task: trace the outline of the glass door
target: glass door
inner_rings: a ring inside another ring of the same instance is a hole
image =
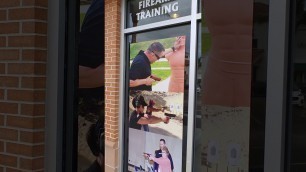
[[[287,168],[288,172],[298,172],[306,170],[306,131],[306,108],[305,104],[306,88],[306,0],[295,0],[291,2],[291,31],[290,35],[291,37],[289,49],[290,53],[289,55],[288,86],[288,96],[289,102],[288,106],[289,111],[288,116],[288,148],[288,164]]]
[[[267,41],[268,29],[269,5],[269,0],[260,1],[258,0],[226,0],[217,2],[213,0],[202,0],[203,13],[202,28],[202,54],[197,61],[197,75],[194,135],[194,157],[193,170],[206,172],[215,171],[219,172],[232,171],[263,171],[264,165],[264,153],[266,105],[267,61],[268,39]]]

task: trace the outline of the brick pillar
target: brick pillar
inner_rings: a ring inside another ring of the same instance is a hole
[[[47,47],[47,0],[0,0],[0,172],[23,171],[44,171],[44,157],[45,97],[45,86]]]
[[[118,141],[119,129],[118,125],[119,113],[119,95],[120,61],[120,19],[121,17],[120,8],[121,0],[105,0],[105,72],[105,90],[105,103],[106,141],[106,172],[111,172],[118,171]]]

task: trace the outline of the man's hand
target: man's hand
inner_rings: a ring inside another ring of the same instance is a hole
[[[181,45],[181,38],[183,37],[180,36],[178,37],[177,37],[176,41],[174,42],[174,46],[173,44],[175,50],[179,49]]]
[[[145,119],[146,118],[150,118],[151,116],[152,115],[144,114]]]
[[[145,81],[145,85],[149,86],[153,84],[154,81],[155,83],[155,80],[150,77],[152,76],[150,76],[146,78]]]
[[[170,118],[169,117],[166,117],[162,118],[162,121],[166,124],[168,124],[170,120]]]
[[[155,80],[151,78],[150,77],[150,76],[144,79],[142,79],[130,80],[129,85],[131,87],[136,87],[141,85],[145,85],[149,86],[152,85],[153,82],[155,82]]]

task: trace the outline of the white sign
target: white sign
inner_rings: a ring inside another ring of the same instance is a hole
[[[174,0],[142,0],[144,1],[140,1],[139,4],[138,9],[141,11],[138,13],[136,13],[138,22],[140,20],[141,20],[149,18],[171,13],[176,12],[179,10],[178,2],[170,2]]]

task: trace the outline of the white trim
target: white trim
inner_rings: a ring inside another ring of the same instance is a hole
[[[125,46],[126,48],[125,41],[126,38],[124,32],[125,25],[125,21],[126,7],[126,0],[121,0],[121,26],[120,45],[120,72],[119,99],[119,144],[118,155],[119,159],[118,166],[119,164],[118,170],[119,172],[123,172],[124,170],[123,164],[124,156],[124,126],[125,120],[123,115],[125,110],[124,108],[125,100],[125,77],[126,79],[125,70],[126,60],[124,55],[125,53]]]
[[[285,135],[286,113],[286,104],[287,76],[286,71],[287,73],[288,33],[289,22],[288,18],[289,14],[289,0],[271,0],[270,3],[269,13],[268,52],[267,75],[267,88],[266,111],[265,141],[264,168],[264,172],[282,172],[287,171],[284,169],[285,159]]]
[[[196,19],[199,20],[201,20],[202,16],[202,13],[197,13],[196,15]]]
[[[129,28],[125,29],[124,32],[125,34],[137,32],[142,31],[156,29],[162,27],[166,27],[179,24],[187,23],[191,21],[191,16],[184,16],[186,17],[175,18],[177,19],[172,19],[164,21],[157,22],[145,25]]]
[[[191,22],[190,43],[190,54],[189,79],[188,108],[188,115],[187,136],[187,140],[186,161],[186,170],[187,172],[191,172],[192,171],[193,163],[193,156],[194,150],[193,152],[194,138],[194,118],[195,112],[194,114],[195,108],[195,89],[196,77],[196,73],[197,65],[196,67],[197,51],[197,16],[198,18],[197,11],[197,0],[192,0],[191,17]]]

